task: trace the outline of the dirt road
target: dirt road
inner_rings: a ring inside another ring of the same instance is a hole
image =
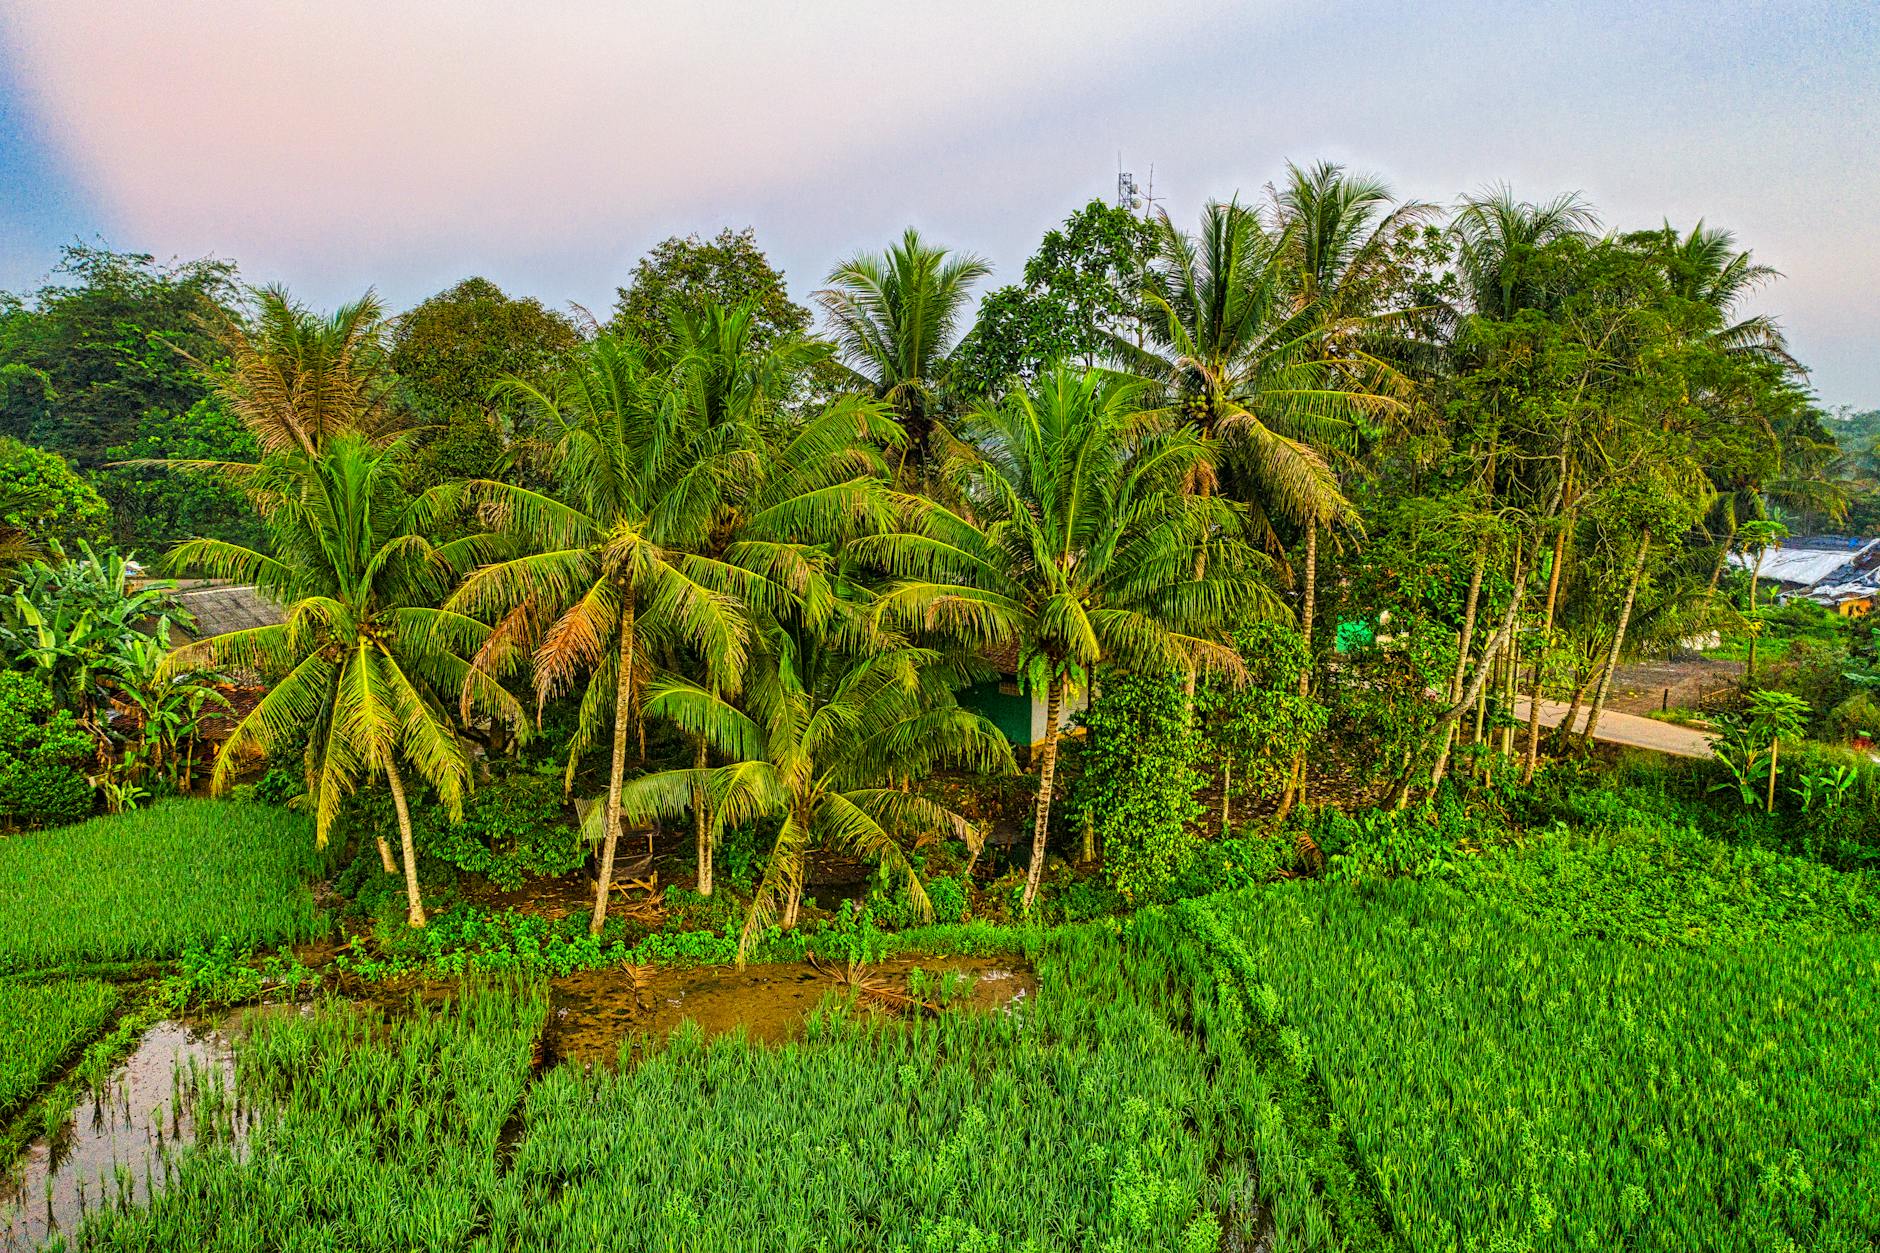
[[[1681,757],[1706,758],[1711,757],[1714,734],[1675,725],[1608,708],[1602,713],[1596,736],[1597,741],[1657,751]],[[1541,723],[1548,727],[1557,726],[1566,716],[1568,704],[1544,699],[1541,703]],[[1525,725],[1529,716],[1529,701],[1524,696],[1515,702],[1518,723]],[[1576,716],[1573,729],[1580,732],[1584,729],[1589,710],[1582,708]]]

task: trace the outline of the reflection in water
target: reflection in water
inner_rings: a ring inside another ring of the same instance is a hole
[[[64,1126],[50,1138],[36,1139],[0,1182],[0,1251],[30,1250],[54,1234],[71,1234],[85,1215],[105,1204],[141,1204],[169,1178],[176,1153],[199,1141],[218,1138],[242,1145],[254,1116],[235,1099],[232,1039],[239,1028],[164,1020],[148,1028],[135,1051],[111,1075],[103,1088],[83,1096]]]

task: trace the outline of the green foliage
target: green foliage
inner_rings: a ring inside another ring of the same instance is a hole
[[[1116,673],[1105,676],[1086,710],[1077,717],[1087,734],[1082,756],[1083,767],[1069,805],[1075,815],[1094,828],[1110,879],[1128,897],[1154,896],[1180,872],[1196,841],[1189,827],[1202,811],[1195,794],[1203,780],[1193,768],[1195,742],[1181,683],[1173,677]]]
[[[807,330],[811,320],[809,311],[791,300],[783,274],[774,268],[756,241],[753,227],[740,230],[725,229],[708,241],[696,235],[666,238],[637,262],[626,286],[620,288],[609,330],[625,331],[656,349],[670,342],[670,313],[675,310],[697,316],[713,305],[727,308],[746,303],[756,306],[756,342],[766,348]]]
[[[205,537],[253,547],[264,543],[264,528],[240,488],[219,471],[108,464],[133,461],[218,462],[251,460],[258,452],[257,442],[219,397],[208,395],[181,412],[154,408],[140,414],[120,442],[106,451],[107,462],[91,478],[110,508],[112,542],[122,548],[153,556],[184,540]]]
[[[0,670],[0,824],[8,826],[53,826],[77,821],[91,812],[94,802],[92,787],[81,767],[96,747],[71,710],[56,707],[50,688],[33,676]]]
[[[327,930],[307,883],[321,867],[308,821],[279,809],[250,803],[174,799],[132,813],[96,818],[78,826],[0,839],[0,899],[6,902],[6,926],[0,930],[0,971],[42,968],[68,961],[169,958],[188,947],[226,935],[239,945],[257,945],[306,940]]]
[[[110,507],[90,482],[59,454],[33,447],[9,438],[0,438],[0,493],[11,493],[17,503],[0,515],[0,524],[24,531],[41,544],[68,547],[104,540],[112,517]]]
[[[1293,1027],[1411,1248],[1731,1250],[1859,1248],[1877,1229],[1863,1194],[1880,1161],[1863,1130],[1880,1070],[1871,1042],[1880,1006],[1869,990],[1880,951],[1873,933],[1658,951],[1516,925],[1448,884],[1399,879],[1359,894],[1333,884],[1295,883],[1223,899],[1211,910],[1246,949],[1281,1019]]]
[[[1155,239],[1149,220],[1095,199],[1048,232],[1026,265],[1022,284],[999,288],[982,298],[975,326],[957,348],[947,382],[957,402],[967,406],[1003,392],[1014,380],[1029,382],[1053,364],[1070,360],[1089,366],[1109,357],[1112,337],[1125,333],[1141,312],[1141,282]]]
[[[108,1021],[120,1002],[115,986],[92,978],[32,983],[0,980],[0,1120],[8,1117],[40,1088],[62,1062],[76,1054]]]
[[[11,434],[91,468],[104,458],[106,449],[128,442],[146,412],[186,413],[209,389],[190,359],[209,362],[218,355],[203,319],[214,316],[234,296],[235,270],[231,263],[209,259],[160,266],[150,255],[116,253],[76,243],[63,249],[56,282],[38,291],[0,323],[0,369],[15,365],[32,374],[9,376],[0,403]]]
[[[505,769],[466,798],[456,818],[440,803],[415,804],[412,809],[413,839],[420,856],[436,859],[463,873],[478,875],[499,889],[513,890],[531,877],[556,878],[578,868],[588,855],[568,815],[558,768],[542,770]],[[396,842],[399,834],[389,795],[381,790],[362,795],[355,807],[359,833]]]
[[[1237,684],[1215,679],[1197,687],[1196,724],[1209,755],[1227,768],[1225,784],[1231,796],[1249,803],[1275,798],[1285,785],[1295,756],[1307,752],[1326,726],[1327,713],[1322,703],[1300,692],[1300,680],[1311,664],[1301,633],[1283,623],[1265,622],[1241,627],[1233,636],[1234,646],[1248,668],[1243,680]]]

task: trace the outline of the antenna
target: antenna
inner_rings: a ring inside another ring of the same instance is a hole
[[[1154,167],[1152,163],[1149,170],[1147,191],[1142,195],[1143,207],[1143,213],[1145,220],[1151,216],[1156,202],[1164,197],[1158,197],[1153,194],[1153,187]]]
[[[1116,205],[1119,209],[1132,212],[1141,206],[1141,200],[1138,194],[1138,186],[1132,172],[1124,171],[1121,167],[1121,159],[1119,150],[1118,157],[1117,192]]]

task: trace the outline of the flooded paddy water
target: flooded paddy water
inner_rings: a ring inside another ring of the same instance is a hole
[[[241,1036],[265,1016],[312,1012],[311,1005],[277,1005],[237,1010],[215,1021],[165,1020],[152,1025],[99,1089],[85,1093],[57,1132],[34,1139],[20,1157],[0,1172],[0,1253],[32,1250],[54,1236],[72,1234],[86,1214],[104,1205],[141,1205],[165,1185],[179,1153],[210,1137],[242,1148],[259,1112],[239,1099],[234,1055]],[[550,979],[550,1013],[540,1045],[539,1064],[615,1065],[630,1041],[654,1048],[685,1021],[696,1022],[708,1037],[741,1030],[754,1040],[777,1045],[800,1035],[811,1014],[830,996],[854,996],[859,1011],[911,1017],[944,1012],[1019,1012],[1037,991],[1036,975],[1016,959],[1007,957],[902,958],[865,966],[820,962],[756,965],[746,968],[609,968]],[[442,979],[372,987],[361,999],[393,1012],[417,999],[441,1001],[456,985]]]
[[[0,1178],[0,1251],[31,1250],[55,1234],[71,1234],[87,1212],[105,1204],[141,1204],[162,1184],[177,1152],[211,1135],[244,1142],[255,1112],[237,1102],[234,1081],[234,1044],[255,1014],[293,1012],[294,1007],[241,1010],[216,1024],[171,1020],[154,1023],[99,1089],[83,1094],[59,1131],[36,1139]]]

